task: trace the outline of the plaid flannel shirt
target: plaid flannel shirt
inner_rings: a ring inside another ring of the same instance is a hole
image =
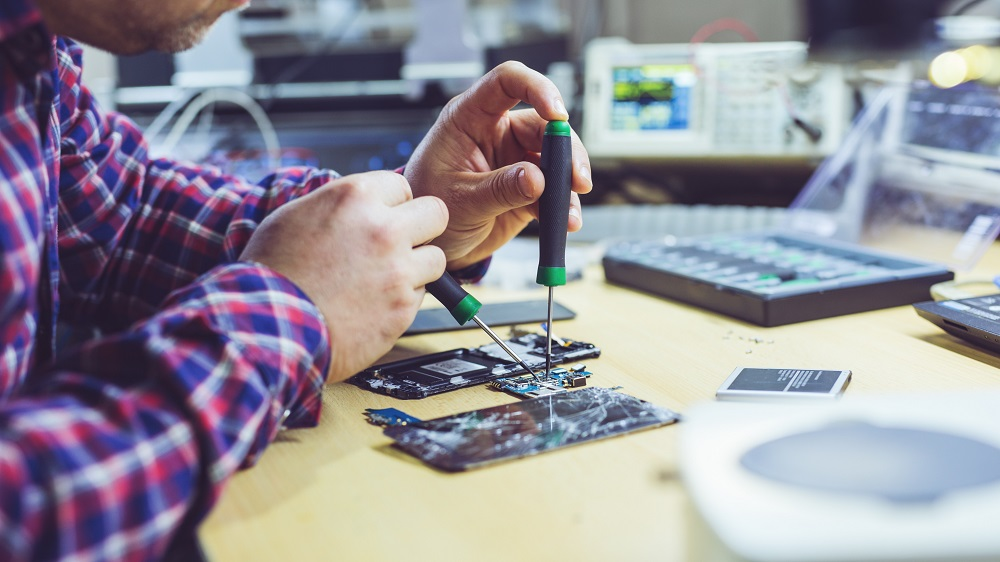
[[[318,310],[297,287],[268,268],[236,260],[256,226],[274,208],[331,180],[332,172],[289,168],[255,185],[207,169],[150,160],[140,131],[124,116],[103,112],[80,82],[80,48],[70,41],[49,36],[31,0],[0,0],[0,405],[0,560],[69,558],[75,560],[151,560],[162,556],[178,533],[190,533],[216,499],[225,480],[239,468],[251,464],[282,426],[314,426],[319,414],[321,389],[330,359],[329,338]],[[53,333],[57,322],[98,327],[104,336],[55,354]]]

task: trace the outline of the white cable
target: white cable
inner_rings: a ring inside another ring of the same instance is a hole
[[[183,95],[166,106],[145,130],[145,138],[151,143],[155,138],[174,116],[179,111],[193,99],[199,92],[199,90],[186,90]]]
[[[270,168],[274,169],[280,167],[280,145],[277,134],[272,123],[261,106],[251,96],[239,90],[228,88],[214,88],[205,91],[192,100],[179,117],[159,150],[168,155],[172,151],[200,112],[209,105],[219,102],[227,102],[241,107],[249,113],[260,131],[269,159]]]
[[[197,129],[194,134],[195,136],[200,138],[206,145],[210,139],[211,127],[212,129],[214,118],[214,105],[210,105],[202,111],[198,120]]]

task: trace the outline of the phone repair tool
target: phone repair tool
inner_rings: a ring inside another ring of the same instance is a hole
[[[554,287],[566,284],[566,270],[565,261],[569,208],[572,183],[572,144],[570,125],[565,121],[550,121],[545,129],[539,166],[544,174],[545,188],[539,200],[539,261],[536,279],[537,283],[548,287],[548,313],[546,327],[547,344],[546,349],[546,374],[551,370],[552,314]]]
[[[462,326],[471,319],[477,324],[513,359],[532,376],[537,378],[537,376],[531,369],[489,326],[476,316],[482,305],[479,301],[461,287],[459,283],[446,271],[440,278],[426,285],[425,289],[439,301]]]

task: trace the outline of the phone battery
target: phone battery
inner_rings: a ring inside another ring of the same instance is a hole
[[[484,346],[465,349],[456,349],[373,366],[351,377],[348,382],[370,391],[405,399],[417,399],[470,386],[487,383],[499,378],[525,374],[525,369],[518,364],[495,342]],[[546,338],[538,334],[529,334],[506,340],[506,344],[536,372],[544,370]],[[552,359],[553,365],[577,362],[583,359],[598,357],[602,351],[592,343],[563,340],[552,344]]]
[[[759,399],[763,400],[826,397],[838,397],[850,381],[851,370],[824,370],[810,369],[737,367],[730,375],[717,391],[715,396],[719,399]]]

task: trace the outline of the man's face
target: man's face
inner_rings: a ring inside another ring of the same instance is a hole
[[[250,0],[38,0],[45,21],[52,31],[117,54],[135,54],[153,49],[168,52],[177,52],[190,48],[199,42],[218,18],[225,12],[244,7]]]

